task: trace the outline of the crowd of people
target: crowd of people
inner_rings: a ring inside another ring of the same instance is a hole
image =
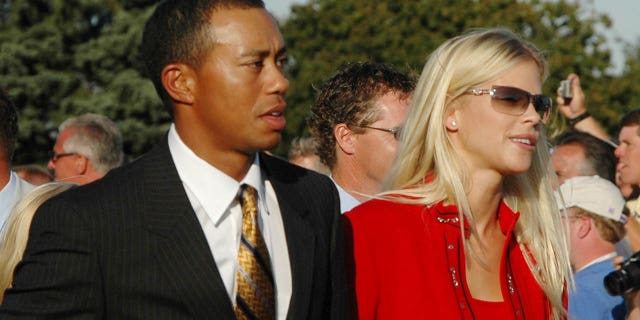
[[[147,72],[173,121],[166,136],[157,146],[132,162],[125,161],[118,125],[105,116],[90,113],[69,118],[60,125],[47,167],[12,165],[18,129],[18,111],[8,95],[0,92],[0,318],[266,319],[640,319],[640,293],[632,286],[623,295],[609,291],[604,279],[640,249],[640,108],[621,116],[619,136],[612,138],[587,110],[587,98],[577,74],[567,75],[572,95],[570,100],[559,87],[555,100],[541,92],[549,70],[541,50],[506,28],[475,29],[446,40],[430,54],[418,79],[380,63],[365,61],[345,64],[320,86],[308,120],[310,136],[294,139],[287,160],[267,152],[280,142],[289,85],[283,71],[287,58],[286,46],[275,21],[260,0],[182,1],[161,1],[146,23],[140,48]],[[571,129],[549,138],[544,128],[553,112],[561,113]]]

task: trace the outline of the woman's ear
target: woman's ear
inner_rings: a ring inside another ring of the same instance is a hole
[[[171,99],[178,103],[189,105],[193,104],[195,85],[196,81],[195,74],[190,66],[182,63],[173,63],[168,65],[162,70],[161,79],[164,87]]]
[[[455,113],[451,113],[450,115],[446,117],[446,121],[445,126],[449,132],[457,132],[459,128],[459,123],[457,119],[456,118]]]
[[[463,106],[459,98],[453,98],[447,95],[445,111],[444,111],[446,115],[445,120],[445,127],[448,132],[456,132],[459,130],[461,123],[461,110]]]

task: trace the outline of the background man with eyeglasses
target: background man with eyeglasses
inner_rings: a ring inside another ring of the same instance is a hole
[[[34,188],[34,186],[18,177],[16,173],[11,170],[11,164],[12,158],[15,148],[16,138],[18,130],[18,120],[17,111],[13,103],[5,92],[0,89],[0,228],[3,225],[12,207],[25,195]]]
[[[415,79],[385,65],[369,62],[362,62],[345,65],[321,87],[311,111],[309,122],[311,134],[318,143],[318,154],[322,161],[331,169],[331,176],[339,191],[342,214],[380,191],[383,180],[395,159],[398,146],[399,131],[405,120],[409,108],[411,95],[415,87]]]
[[[76,182],[80,185],[89,183],[101,178],[111,169],[122,165],[124,158],[122,138],[121,132],[115,123],[105,116],[89,113],[80,116],[67,119],[59,126],[59,133],[48,163],[48,167],[54,175],[56,181]]]
[[[575,282],[575,288],[569,288],[568,309],[569,319],[625,319],[624,299],[620,296],[612,296],[607,293],[603,285],[604,277],[614,270],[614,259],[617,255],[615,245],[625,236],[625,229],[624,224],[627,219],[623,214],[625,201],[619,189],[613,182],[597,176],[575,176],[564,181],[556,193],[558,207],[567,210],[562,212],[568,231],[570,261],[574,272]]]

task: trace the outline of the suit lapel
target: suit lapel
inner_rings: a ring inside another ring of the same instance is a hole
[[[313,261],[315,246],[315,239],[314,230],[306,218],[309,213],[309,209],[302,199],[305,199],[298,193],[300,192],[287,173],[280,170],[277,165],[271,165],[273,160],[268,156],[261,153],[260,157],[263,168],[276,193],[280,209],[286,236],[292,275],[292,293],[287,319],[302,319],[308,317],[307,313],[309,307],[313,282],[313,268],[308,265]]]
[[[149,231],[156,236],[157,253],[156,257],[160,266],[165,272],[164,277],[177,293],[179,297],[183,297],[187,306],[197,318],[203,319],[212,317],[233,318],[233,307],[217,268],[204,234],[190,203],[171,157],[166,138],[162,143],[148,154],[144,177],[146,205],[145,212],[145,221]]]

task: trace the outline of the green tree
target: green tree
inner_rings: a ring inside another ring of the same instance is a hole
[[[129,1],[69,0],[16,0],[3,3],[4,13],[0,22],[0,70],[4,76],[0,80],[0,87],[5,88],[14,99],[20,110],[20,134],[14,163],[45,162],[47,153],[52,147],[56,126],[66,118],[88,112],[103,114],[116,121],[123,133],[126,153],[135,156],[147,150],[167,130],[169,118],[161,104],[150,82],[141,76],[141,64],[138,57],[138,47],[144,22],[156,1],[146,0]]]
[[[584,11],[578,4],[562,1],[464,0],[460,1],[438,0],[397,1],[391,0],[311,0],[308,4],[293,6],[291,15],[280,24],[291,58],[287,73],[290,80],[288,122],[283,141],[275,152],[282,155],[286,152],[291,138],[306,133],[306,118],[316,92],[315,88],[333,74],[338,66],[346,62],[367,59],[387,63],[407,72],[418,74],[429,53],[446,39],[475,27],[506,26],[523,35],[546,51],[550,64],[550,77],[545,86],[545,93],[554,95],[558,82],[570,72],[578,73],[588,94],[592,113],[612,132],[622,112],[639,104],[634,92],[640,61],[640,50],[630,48],[626,71],[620,76],[610,75],[610,52],[601,33],[595,31],[611,27],[608,16]],[[46,152],[51,151],[53,133],[60,122],[70,116],[88,112],[102,113],[115,120],[123,132],[126,152],[133,158],[152,147],[167,129],[170,120],[150,82],[142,77],[141,64],[137,48],[143,25],[157,0],[0,0],[0,88],[6,88],[20,109],[20,137],[15,163],[46,162]]]
[[[596,27],[609,28],[611,23],[607,15],[587,12],[576,3],[564,1],[551,2],[534,0],[530,1],[496,0],[477,1],[473,0],[452,1],[447,0],[396,1],[392,0],[312,0],[307,4],[293,6],[291,15],[280,24],[292,61],[287,71],[290,79],[288,125],[285,140],[306,133],[306,119],[318,86],[335,72],[338,66],[348,61],[369,60],[390,64],[403,71],[418,74],[430,52],[445,40],[472,28],[485,27],[507,27],[522,35],[545,51],[550,67],[550,76],[543,91],[554,97],[559,81],[572,71],[580,74],[585,84],[596,84],[611,78],[606,72],[610,67],[610,50],[604,46],[606,40],[603,34],[596,31]],[[607,97],[607,89],[595,85],[586,89],[593,94],[596,102]],[[617,111],[594,109],[592,113],[610,126],[610,113]],[[286,148],[287,142],[279,148]]]

